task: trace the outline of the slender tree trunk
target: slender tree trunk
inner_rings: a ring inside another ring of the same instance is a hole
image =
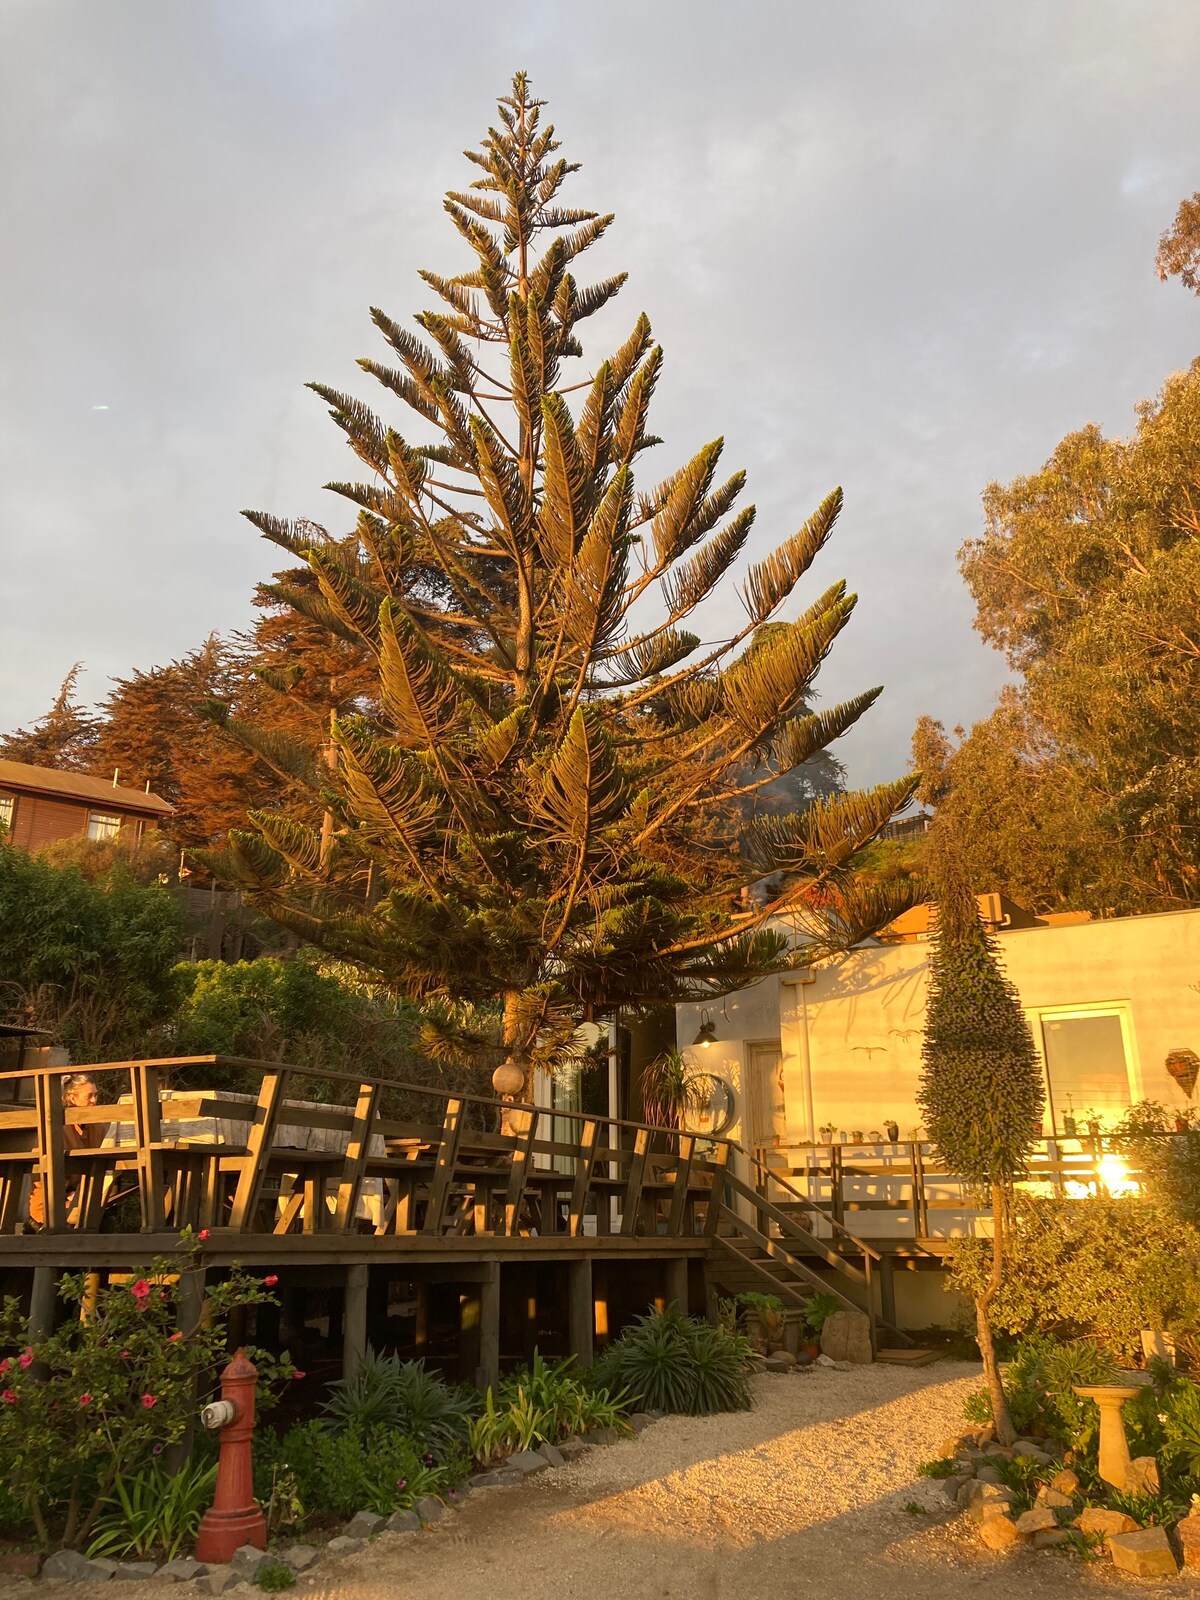
[[[1016,1432],[1011,1418],[999,1371],[989,1318],[990,1308],[1002,1283],[1005,1206],[1006,1196],[1001,1185],[992,1185],[993,1232],[992,1269],[988,1287],[976,1300],[977,1337],[983,1361],[985,1379],[990,1397],[996,1440],[1003,1445],[1010,1445],[1016,1440]]]

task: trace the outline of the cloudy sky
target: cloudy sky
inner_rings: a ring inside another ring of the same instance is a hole
[[[659,478],[701,442],[723,433],[759,507],[756,550],[791,532],[832,484],[844,485],[847,512],[809,587],[845,576],[862,599],[821,680],[825,700],[882,681],[887,695],[840,749],[859,782],[901,770],[916,715],[968,723],[986,712],[1003,675],[1000,660],[977,641],[954,553],[979,528],[982,487],[1038,467],[1064,433],[1088,420],[1127,433],[1136,401],[1200,352],[1200,307],[1153,274],[1155,243],[1183,195],[1200,188],[1200,32],[1192,0],[740,0],[629,0],[436,4],[389,0],[0,0],[0,729],[36,718],[76,657],[86,662],[85,695],[249,621],[252,584],[272,570],[271,550],[237,514],[246,506],[345,524],[346,510],[319,486],[349,472],[345,444],[303,382],[318,378],[375,399],[353,358],[381,354],[365,310],[378,303],[400,319],[428,302],[416,270],[459,271],[465,260],[439,199],[473,175],[459,153],[479,139],[514,68],[528,68],[581,172],[572,201],[619,214],[596,271],[629,270],[630,282],[591,348],[614,342],[644,307],[667,354],[654,423],[667,444],[648,459]]]

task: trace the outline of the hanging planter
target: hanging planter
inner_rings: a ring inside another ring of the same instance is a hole
[[[1166,1057],[1166,1067],[1169,1074],[1190,1100],[1192,1098],[1200,1071],[1200,1056],[1190,1049],[1184,1048],[1177,1048],[1169,1051]]]

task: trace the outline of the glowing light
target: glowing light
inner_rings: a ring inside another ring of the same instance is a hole
[[[1137,1192],[1137,1185],[1131,1179],[1128,1167],[1120,1157],[1112,1153],[1102,1156],[1097,1169],[1101,1179],[1110,1195],[1117,1197],[1129,1196]]]

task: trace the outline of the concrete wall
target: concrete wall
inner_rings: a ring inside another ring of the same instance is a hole
[[[870,1132],[892,1117],[900,1126],[900,1137],[911,1137],[921,1121],[916,1099],[925,1008],[928,942],[859,949],[839,962],[814,970],[811,982],[797,982],[804,972],[769,979],[708,1008],[719,1040],[706,1050],[689,1051],[695,1064],[729,1079],[746,1107],[744,1077],[750,1041],[780,1040],[787,1140],[796,1143],[814,1138],[822,1123]],[[1040,1050],[1042,1012],[1068,1006],[1119,1005],[1127,1017],[1132,1065],[1130,1095],[1180,1105],[1185,1098],[1164,1069],[1167,1051],[1178,1046],[1200,1051],[1200,910],[1066,926],[1003,931],[997,937],[1006,971],[1016,986]],[[690,1046],[700,1024],[701,1007],[679,1006],[676,1027],[681,1048]],[[744,1115],[734,1137],[753,1137]]]

